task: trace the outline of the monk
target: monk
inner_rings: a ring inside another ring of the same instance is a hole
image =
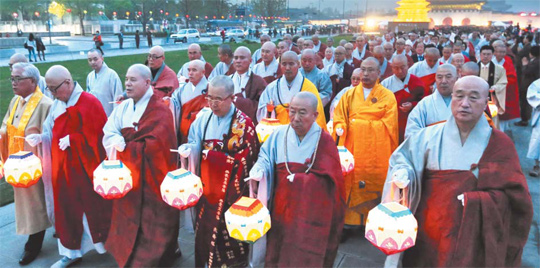
[[[363,35],[361,35],[356,38],[356,47],[352,53],[352,56],[357,59],[361,61],[367,58],[372,56],[372,53],[369,51],[366,37]]]
[[[94,171],[105,157],[105,151],[101,143],[103,136],[103,127],[106,123],[107,117],[99,100],[94,96],[83,91],[80,85],[72,79],[70,72],[63,66],[55,65],[48,70],[45,76],[46,82],[55,99],[51,107],[50,112],[43,125],[43,133],[27,135],[26,140],[31,146],[35,146],[43,142],[43,146],[50,146],[50,151],[44,153],[49,153],[52,160],[52,183],[54,191],[54,204],[55,226],[58,237],[59,254],[65,256],[51,267],[65,267],[81,261],[84,254],[93,249],[103,255],[106,251],[103,244],[106,240],[110,224],[111,208],[111,203],[104,199],[93,190],[92,179]]]
[[[324,68],[323,66],[323,70],[326,70],[328,67],[329,66],[334,63],[334,52],[335,48],[328,47],[325,51],[325,53],[324,57],[322,61]]]
[[[349,64],[345,60],[345,55],[346,51],[344,47],[339,46],[335,49],[334,54],[335,62],[325,68],[324,70],[329,76],[331,80],[332,84],[332,94],[331,98],[333,98],[341,91],[346,87],[350,86],[351,82],[351,75],[355,68]]]
[[[362,61],[355,58],[352,55],[354,49],[354,45],[351,43],[346,43],[344,46],[346,52],[345,55],[345,61],[350,65],[355,68],[359,68],[361,64]]]
[[[107,116],[111,114],[114,108],[114,102],[118,96],[123,95],[123,89],[122,84],[118,75],[113,69],[109,68],[107,64],[104,61],[103,55],[101,51],[97,49],[92,49],[87,52],[88,62],[93,71],[88,74],[86,81],[86,91],[97,97],[104,109]]]
[[[421,79],[424,82],[425,88],[424,96],[428,96],[433,92],[432,87],[435,82],[435,74],[439,66],[438,61],[440,55],[438,49],[433,47],[425,49],[424,56],[424,60],[416,62],[414,65],[409,68],[409,73],[414,75]]]
[[[405,50],[406,44],[406,43],[405,39],[401,38],[400,38],[395,41],[395,51],[392,56],[392,60],[391,61],[393,62],[394,57],[398,55],[402,55],[406,57],[407,61],[407,65],[409,69],[414,63],[413,59],[408,55],[406,49]]]
[[[234,84],[234,95],[235,93],[234,103],[237,108],[248,116],[253,122],[255,126],[258,123],[256,113],[257,115],[258,103],[261,95],[267,85],[263,78],[253,73],[249,67],[252,59],[250,49],[244,46],[240,46],[235,50],[234,57],[234,66],[237,71],[230,76]]]
[[[516,121],[516,119],[520,117],[519,96],[519,86],[518,86],[516,69],[511,57],[506,54],[507,50],[506,46],[502,40],[498,40],[493,43],[494,51],[495,49],[494,56],[492,62],[498,65],[503,66],[506,72],[506,76],[507,80],[506,90],[505,109],[503,114],[499,115],[499,130],[503,131],[510,130],[512,125],[511,122]]]
[[[339,102],[334,112],[334,129],[339,139],[338,144],[344,146],[354,155],[355,165],[354,170],[344,177],[347,205],[345,217],[345,227],[344,240],[352,235],[353,231],[364,225],[369,211],[379,203],[384,182],[384,178],[388,165],[388,159],[393,151],[398,145],[398,112],[396,99],[393,93],[378,83],[380,72],[379,64],[376,58],[370,57],[362,61],[361,72],[361,84],[345,93]]]
[[[188,143],[181,145],[178,149],[180,156],[188,159],[189,170],[201,177],[204,185],[204,192],[196,207],[197,213],[195,232],[195,267],[247,266],[249,246],[230,237],[225,224],[224,215],[231,205],[242,196],[247,194],[244,179],[248,176],[248,172],[255,162],[258,152],[258,141],[254,126],[251,119],[233,105],[234,85],[230,77],[224,76],[217,76],[210,83],[206,98],[212,111],[204,111],[194,122],[190,129]]]
[[[21,62],[24,63],[28,63],[28,59],[23,54],[19,53],[14,53],[10,58],[8,64],[10,68],[10,72],[12,70],[12,66],[17,63]],[[53,99],[52,93],[46,90],[45,91],[46,85],[45,78],[41,75],[39,80],[38,85],[43,92],[42,91],[43,94],[51,99]]]
[[[528,149],[527,158],[532,159],[535,161],[533,169],[529,173],[530,176],[537,177],[540,175],[540,79],[537,79],[529,86],[527,94],[527,99],[533,110],[531,124],[532,122],[532,131]]]
[[[330,120],[332,120],[334,116],[334,111],[343,95],[348,91],[355,88],[357,86],[361,83],[361,70],[360,68],[356,68],[353,72],[351,78],[351,85],[347,87],[342,90],[335,96],[330,105],[329,111],[330,113]]]
[[[14,96],[10,103],[0,129],[0,157],[5,164],[9,155],[22,151],[30,151],[43,160],[43,146],[32,147],[22,138],[32,134],[40,134],[43,130],[43,123],[48,115],[53,101],[43,94],[41,89],[38,85],[40,78],[39,70],[33,64],[20,62],[13,65],[10,78]],[[48,208],[53,205],[51,201],[52,195],[51,191],[46,197],[45,186],[50,190],[51,186],[50,163],[44,163],[42,178],[35,184],[27,188],[13,187],[14,194],[16,231],[17,235],[29,235],[19,260],[19,265],[26,265],[32,262],[40,253],[46,229],[51,226],[52,218],[52,211],[48,214]]]
[[[425,87],[422,81],[417,77],[408,73],[408,59],[403,55],[399,54],[394,56],[391,64],[393,75],[381,82],[381,85],[390,90],[394,93],[398,106],[399,143],[403,142],[408,116],[410,112],[418,103],[423,97]],[[399,38],[396,42],[401,42]]]
[[[261,53],[262,45],[267,42],[270,42],[271,40],[270,36],[266,34],[262,34],[264,35],[261,35],[260,40],[261,48],[258,49],[253,53],[250,68],[253,68],[255,65],[256,64],[262,61]],[[285,39],[287,35],[284,36],[284,41],[286,41]],[[289,34],[289,38],[291,38],[290,36]]]
[[[172,97],[172,101],[177,109],[181,111],[181,115],[176,115],[180,120],[178,136],[178,140],[180,144],[186,143],[190,126],[195,119],[198,112],[208,105],[205,99],[208,83],[208,82],[204,74],[204,63],[200,60],[194,60],[190,62],[188,69],[189,71],[189,82],[185,84],[173,93]]]
[[[461,71],[465,61],[464,55],[460,53],[456,53],[458,54],[453,54],[452,57],[451,64],[455,66],[457,70],[458,74],[458,77],[461,77]]]
[[[289,119],[288,110],[290,101],[295,94],[301,91],[311,92],[316,95],[319,100],[317,123],[321,128],[326,129],[326,120],[324,114],[323,106],[318,93],[317,89],[313,83],[307,79],[298,71],[300,66],[297,54],[291,51],[288,51],[283,54],[280,66],[284,76],[277,80],[269,84],[261,96],[258,107],[257,116],[259,122],[266,117],[270,117],[278,119],[281,124],[289,124]]]
[[[322,102],[324,107],[329,102],[332,94],[332,84],[329,77],[327,73],[323,71],[316,67],[316,64],[319,56],[311,49],[304,49],[301,55],[301,63],[302,67],[300,70],[301,74],[315,85],[319,93]]]
[[[456,81],[451,106],[452,113],[447,122],[423,129],[403,143],[391,156],[382,202],[404,200],[404,204],[410,208],[418,222],[418,231],[415,246],[405,251],[403,255],[403,267],[520,267],[522,252],[528,237],[533,215],[532,203],[525,177],[522,172],[518,156],[513,143],[510,138],[503,133],[490,127],[483,113],[487,105],[489,93],[489,85],[479,77],[468,76]],[[388,256],[384,267],[397,267],[400,253]]]
[[[280,41],[276,47],[277,54],[276,55],[279,63],[281,57],[284,52],[289,51],[288,49],[289,47],[288,43],[285,41]]]
[[[452,97],[452,93],[454,85],[458,78],[456,69],[453,65],[447,64],[443,64],[437,69],[436,78],[436,86],[437,88],[434,93],[424,98],[413,108],[408,117],[404,137],[406,139],[416,133],[420,130],[429,126],[444,122],[451,116],[450,104]]]
[[[170,97],[172,94],[179,86],[178,78],[176,76],[173,70],[165,64],[165,52],[161,46],[155,46],[151,48],[149,53],[147,57],[148,63],[148,67],[150,68],[152,75],[152,87],[156,96],[161,97]]]
[[[261,76],[268,84],[275,80],[282,76],[282,72],[279,66],[280,63],[275,59],[276,53],[276,45],[271,42],[266,42],[261,46],[261,51],[262,61],[254,66],[252,70],[255,74]]]
[[[311,39],[313,43],[314,47],[313,46],[313,50],[322,60],[324,57],[324,55],[327,47],[326,44],[325,44],[321,42],[319,37],[318,34],[313,34],[315,35],[312,35]]]
[[[212,65],[204,60],[201,49],[200,45],[196,43],[192,43],[188,48],[188,55],[189,61],[183,64],[183,65],[177,74],[178,79],[181,83],[186,82],[187,82],[189,75],[189,70],[188,70],[190,62],[195,60],[199,60],[203,62],[204,66],[204,70],[205,78],[208,78],[211,73],[212,73],[213,69]]]
[[[258,161],[251,170],[249,179],[252,197],[256,197],[271,210],[272,226],[267,235],[254,244],[254,261],[265,258],[265,267],[331,267],[335,259],[342,230],[345,206],[345,192],[337,149],[331,137],[316,123],[320,102],[317,96],[309,92],[300,92],[295,95],[290,103],[290,123],[277,129],[262,146]]]
[[[385,49],[381,46],[376,46],[374,49],[373,55],[375,55],[373,57],[378,60],[380,68],[381,73],[379,78],[381,82],[382,81],[387,78],[393,75],[391,65],[390,67],[390,62],[386,59],[385,54]]]
[[[233,62],[233,52],[231,48],[228,44],[223,44],[219,46],[218,51],[218,56],[220,61],[218,62],[212,72],[208,77],[208,80],[210,80],[216,76],[221,75],[229,75],[234,74],[235,70]]]
[[[131,171],[133,182],[133,187],[127,195],[120,199],[114,200],[110,231],[106,246],[117,262],[120,267],[144,267],[171,266],[176,248],[179,225],[179,211],[162,201],[160,190],[160,186],[167,173],[175,169],[176,165],[176,156],[170,153],[166,148],[176,148],[177,144],[172,119],[172,115],[160,97],[155,95],[151,86],[151,72],[149,68],[141,64],[134,64],[127,70],[125,83],[128,99],[122,102],[112,113],[104,127],[103,147],[110,148],[107,152],[109,159],[120,159]]]

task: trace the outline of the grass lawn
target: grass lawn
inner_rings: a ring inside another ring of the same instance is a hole
[[[42,63],[36,63],[35,66],[39,69],[42,76],[44,76],[46,72],[51,66],[59,64],[65,66],[71,72],[74,81],[77,81],[84,90],[86,87],[86,78],[91,69],[85,59],[60,62]],[[105,61],[109,67],[116,71],[123,82],[127,70],[132,64],[145,62],[147,53],[138,54],[123,56],[105,57]],[[0,67],[0,111],[1,119],[3,119],[10,102],[13,97],[13,93],[9,79],[10,75],[9,67]],[[181,51],[173,51],[165,53],[167,65],[177,73],[183,64],[188,61],[187,50]],[[202,52],[205,59],[214,66],[219,62],[217,51],[218,45],[207,45],[201,44]],[[251,49],[252,53],[261,46],[259,43],[239,43],[237,44],[230,44],[233,50],[242,45],[246,46]],[[334,46],[338,43],[340,39],[346,38],[350,40],[351,36],[336,36],[334,39]],[[324,43],[326,38],[321,38]]]

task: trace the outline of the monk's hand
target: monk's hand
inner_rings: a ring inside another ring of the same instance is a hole
[[[399,108],[402,112],[408,113],[412,108],[412,103],[408,102],[406,102],[402,104]]]
[[[118,95],[115,100],[117,102],[121,102],[127,98],[123,95]]]
[[[264,174],[263,170],[261,170],[257,168],[253,168],[249,173],[249,177],[243,180],[245,181],[248,182],[246,181],[252,180],[259,181],[263,178]]]
[[[345,133],[344,132],[343,128],[337,128],[336,130],[336,134],[337,136],[341,136]]]
[[[70,144],[69,135],[64,136],[66,137],[60,139],[59,142],[59,148],[63,151],[65,151],[69,146],[70,148]]]
[[[457,196],[457,199],[461,201],[462,206],[464,206],[464,194],[461,194]]]
[[[34,147],[41,143],[42,141],[42,139],[41,134],[31,134],[27,136],[26,136],[25,140],[30,146]]]
[[[403,169],[399,169],[393,173],[392,177],[392,181],[398,188],[403,189],[407,187],[410,182],[410,181],[408,178],[408,174],[407,170]]]
[[[182,144],[182,145],[178,147],[178,153],[179,153],[181,157],[186,158],[190,155],[191,151],[191,147],[190,149],[186,144]]]
[[[124,141],[121,141],[119,142],[115,144],[114,143],[114,148],[117,150],[115,151],[122,152],[125,150],[126,144]]]

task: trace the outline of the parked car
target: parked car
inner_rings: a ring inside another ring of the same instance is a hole
[[[231,29],[227,31],[225,37],[226,35],[226,40],[228,40],[231,42],[235,42],[240,39],[244,39],[245,37],[245,33],[243,30],[239,29]]]
[[[172,34],[170,38],[174,40],[174,43],[179,42],[187,43],[188,38],[195,38],[199,39],[200,38],[200,34],[198,30],[196,29],[180,29],[177,34]]]

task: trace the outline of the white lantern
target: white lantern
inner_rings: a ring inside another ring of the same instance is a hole
[[[167,174],[160,187],[160,189],[163,201],[171,206],[181,210],[187,209],[196,205],[203,193],[203,189],[201,180],[199,177],[184,169],[180,168]]]
[[[253,243],[266,234],[271,227],[270,211],[257,199],[246,197],[242,197],[225,212],[225,220],[229,236],[243,242]]]
[[[417,222],[411,211],[407,207],[395,202],[386,203],[380,204],[369,212],[366,225],[365,236],[371,243],[387,255],[389,255],[401,252],[415,245],[415,242],[417,234]]]
[[[42,175],[42,168],[40,159],[30,151],[20,151],[20,152],[10,155],[7,160],[4,167],[5,177],[7,182],[15,187],[19,187],[26,188],[32,186],[38,182]]]
[[[333,119],[331,119],[327,124],[327,129],[329,134],[332,135],[333,133]]]
[[[338,151],[340,159],[342,171],[343,175],[346,175],[354,170],[355,161],[354,160],[354,156],[348,150],[345,146],[338,146]]]
[[[93,185],[94,183],[94,191],[105,199],[118,199],[123,197],[133,188],[133,181],[130,170],[119,160],[104,160],[94,172]]]
[[[256,127],[256,131],[260,142],[262,143],[266,141],[266,140],[281,124],[278,119],[268,118],[263,118],[258,124]]]

